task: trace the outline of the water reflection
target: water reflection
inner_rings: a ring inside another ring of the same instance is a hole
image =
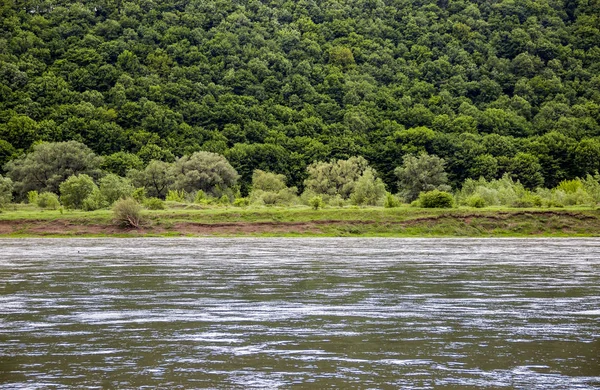
[[[307,239],[210,239],[102,240],[3,240],[0,256],[0,388],[61,388],[84,387],[126,388],[147,386],[171,388],[458,388],[591,389],[600,387],[600,240],[543,240]]]

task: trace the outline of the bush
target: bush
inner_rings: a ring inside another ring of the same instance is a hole
[[[34,190],[33,191],[29,191],[27,194],[28,203],[31,204],[37,204],[38,192],[39,191]]]
[[[83,202],[94,190],[98,190],[98,188],[90,176],[83,174],[71,176],[60,185],[61,201],[68,208],[75,208],[79,209],[83,207]]]
[[[231,202],[230,198],[226,195],[222,195],[219,199],[218,202],[219,204],[224,205],[230,205],[231,203]]]
[[[0,209],[10,203],[12,199],[13,183],[10,178],[6,178],[0,175]]]
[[[400,207],[402,203],[400,199],[396,196],[390,193],[386,193],[386,196],[384,202],[384,207],[387,208],[391,208]]]
[[[138,202],[139,203],[143,203],[146,198],[147,194],[146,188],[144,187],[138,187],[140,188],[135,188],[132,193],[132,198]]]
[[[143,204],[147,209],[152,210],[161,210],[165,209],[165,202],[160,199],[155,197],[151,197],[144,200]]]
[[[185,194],[184,190],[179,190],[181,191],[175,190],[169,190],[166,196],[166,201],[170,201],[179,202],[181,203],[185,201]]]
[[[205,204],[209,203],[209,199],[206,194],[203,190],[198,190],[200,191],[197,191],[194,199],[194,203],[201,204]]]
[[[453,207],[454,200],[453,195],[449,193],[444,191],[434,190],[433,191],[423,192],[419,195],[419,203],[421,207],[426,208],[449,208]]]
[[[142,208],[139,203],[132,198],[127,198],[125,199],[121,199],[116,202],[113,207],[113,214],[115,223],[119,226],[123,228],[139,228],[142,220]]]
[[[92,193],[85,198],[82,204],[82,209],[86,211],[92,211],[100,209],[108,206],[109,204],[104,197],[100,191],[97,188],[92,191]]]
[[[324,207],[324,203],[322,197],[320,196],[313,196],[309,201],[309,205],[315,210],[317,210]]]
[[[249,205],[250,203],[249,199],[247,198],[236,198],[233,203],[234,206],[239,207],[244,207]]]
[[[386,193],[385,185],[381,179],[375,177],[374,170],[368,167],[356,182],[350,197],[352,204],[357,205],[369,205],[373,206],[381,204]]]
[[[60,205],[59,199],[57,195],[53,193],[49,192],[42,192],[42,193],[38,195],[36,203],[38,207],[43,208],[53,209],[57,209]]]
[[[482,208],[486,206],[486,202],[484,198],[478,194],[475,194],[466,199],[466,202],[467,206],[477,208]]]
[[[113,204],[117,200],[123,198],[131,197],[134,191],[134,187],[132,185],[130,180],[125,178],[120,177],[115,174],[110,174],[99,180],[99,186],[100,192],[108,204]]]

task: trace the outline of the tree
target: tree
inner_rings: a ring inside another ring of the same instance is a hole
[[[445,191],[449,191],[450,187],[446,184],[448,180],[445,170],[445,161],[437,156],[424,153],[418,156],[410,155],[404,156],[402,165],[398,167],[394,171],[399,180],[398,184],[400,193],[406,200],[410,202],[418,198],[419,194],[424,191],[430,191],[434,190]]]
[[[143,168],[143,161],[136,155],[131,153],[120,151],[104,157],[101,166],[102,169],[115,174],[119,176],[126,176],[127,172],[132,169],[139,169]]]
[[[353,191],[358,180],[363,174],[368,167],[368,162],[362,157],[352,157],[346,160],[334,160],[330,162],[315,162],[307,167],[308,177],[304,182],[306,190],[321,195],[334,196],[339,195],[344,199],[348,199]]]
[[[119,199],[126,198],[131,196],[134,190],[134,188],[129,179],[121,177],[115,174],[109,174],[99,180],[99,190],[101,195],[106,201],[109,205],[112,204]]]
[[[510,170],[514,179],[520,181],[526,188],[533,189],[540,187],[544,184],[544,178],[542,174],[542,168],[537,157],[527,153],[519,152],[512,160],[510,166]]]
[[[368,205],[372,206],[381,205],[386,194],[385,184],[383,182],[380,178],[376,178],[374,170],[368,167],[357,181],[350,197],[351,202],[356,205]]]
[[[98,191],[98,188],[91,177],[85,174],[71,175],[67,180],[60,184],[60,197],[61,201],[67,208],[78,209],[82,208],[85,199],[95,191]]]
[[[0,208],[4,207],[11,202],[12,198],[13,184],[11,179],[0,175]]]
[[[258,169],[254,171],[252,178],[252,189],[265,191],[276,192],[285,188],[286,188],[286,180],[285,175],[266,172]]]
[[[135,187],[143,187],[146,189],[148,196],[164,199],[167,193],[174,181],[174,178],[171,172],[172,164],[157,160],[153,160],[142,170],[130,170],[128,175]]]
[[[219,154],[201,151],[188,156],[183,156],[175,161],[172,172],[174,177],[173,189],[183,190],[189,193],[200,190],[215,196],[221,196],[226,190],[235,185],[239,176],[235,169],[231,166],[225,157]]]
[[[74,175],[85,174],[94,177],[99,177],[101,172],[99,168],[102,159],[84,144],[74,141],[46,143],[35,145],[31,153],[9,162],[6,166],[7,174],[15,183],[15,190],[22,196],[32,190],[53,192],[58,193],[59,185],[69,177]]]

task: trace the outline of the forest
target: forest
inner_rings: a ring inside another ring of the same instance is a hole
[[[367,171],[392,194],[402,190],[401,166],[414,159],[438,159],[443,163],[444,185],[458,191],[479,182],[485,188],[520,185],[523,191],[558,187],[597,188],[600,157],[600,6],[599,0],[306,0],[291,1],[226,0],[4,0],[0,6],[0,174],[11,178],[18,186],[25,160],[43,145],[88,145],[80,152],[96,161],[79,170],[97,181],[104,175],[86,171],[97,169],[143,184],[142,173],[159,166],[167,173],[193,163],[193,156],[203,156],[217,164],[232,164],[231,182],[242,197],[250,194],[255,173],[271,174],[279,189],[294,188],[299,194],[309,188],[319,165],[360,159],[361,176]],[[15,189],[15,196],[24,198],[31,189],[58,193],[59,183]],[[174,190],[199,189],[203,186],[188,187],[173,174]],[[164,199],[168,187],[152,195]]]

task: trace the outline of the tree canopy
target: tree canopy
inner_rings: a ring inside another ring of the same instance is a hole
[[[45,147],[40,142],[81,142],[99,156],[108,156],[102,168],[121,175],[132,169],[141,173],[152,160],[170,163],[199,151],[223,154],[239,174],[242,193],[248,193],[255,169],[286,175],[287,185],[302,188],[308,174],[305,168],[315,162],[363,156],[393,192],[398,185],[393,170],[405,155],[425,152],[445,159],[449,183],[456,187],[468,178],[494,180],[508,173],[531,187],[541,183],[553,187],[563,180],[597,172],[600,162],[600,18],[597,1],[530,0],[484,2],[477,0],[395,0],[367,1],[345,0],[256,1],[190,0],[120,1],[8,0],[0,6],[0,174],[8,173],[15,183],[28,179],[19,192],[35,189],[57,192],[59,183],[71,175],[83,173],[92,175],[97,163],[74,170],[48,157],[41,162],[48,170],[40,170],[39,160],[24,160],[23,153]]]

